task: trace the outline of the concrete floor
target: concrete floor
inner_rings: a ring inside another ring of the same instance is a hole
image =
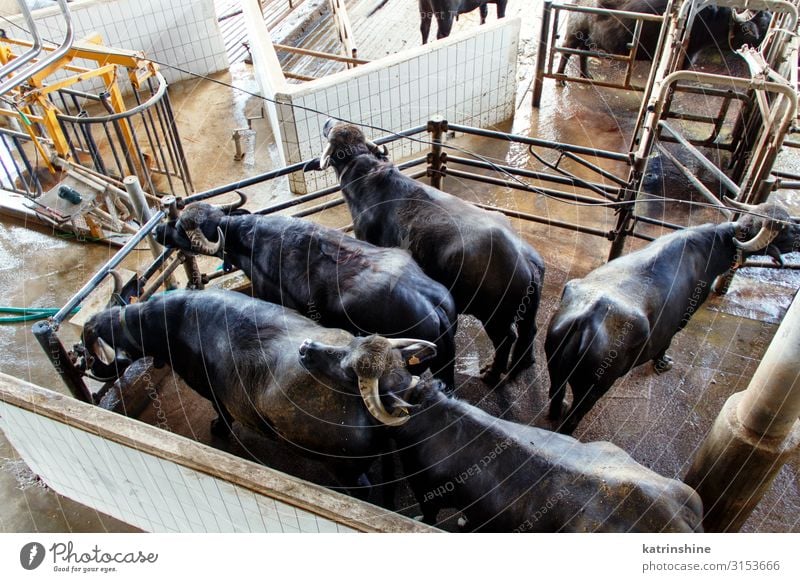
[[[727,396],[745,388],[776,328],[776,324],[800,284],[797,272],[741,271],[729,295],[712,298],[675,339],[671,353],[677,364],[671,372],[657,377],[647,365],[633,371],[616,385],[586,418],[575,435],[584,440],[609,440],[629,451],[636,460],[665,475],[680,477]],[[543,304],[538,315],[537,364],[505,390],[490,391],[474,376],[490,353],[488,340],[474,319],[461,318],[458,339],[458,396],[507,419],[548,426],[542,415],[549,385],[542,346],[545,329],[566,280],[581,276],[605,261],[608,242],[542,225],[514,222],[523,236],[540,251],[547,264]],[[208,82],[185,82],[171,87],[172,97],[195,185],[200,190],[270,170],[277,162],[276,147],[264,120],[253,121],[254,132],[243,161],[234,163],[231,133],[259,113],[259,100]],[[523,27],[518,108],[515,119],[499,129],[623,152],[638,102],[637,97],[578,85],[559,89],[548,83],[540,111],[531,111],[529,97],[534,25],[528,21]],[[113,251],[104,247],[79,244],[3,221],[0,225],[0,291],[6,304],[48,306],[62,304]],[[130,531],[130,527],[55,494],[39,484],[0,435],[0,531]],[[309,463],[301,471],[292,455],[276,451],[275,443],[239,430],[236,440],[221,442],[212,438],[207,428],[212,415],[209,404],[181,386],[164,386],[165,403],[171,430],[325,483],[325,472]],[[581,208],[535,196],[447,178],[444,189],[464,197],[609,229],[614,218],[610,212]],[[745,526],[745,531],[800,532],[800,462],[796,459],[782,469],[771,489]],[[0,326],[0,370],[56,390],[66,391],[30,334],[30,325]],[[525,148],[459,136],[455,144],[509,165],[534,167]],[[285,179],[249,188],[250,208],[259,208],[290,196]],[[694,224],[718,218],[706,212],[669,203],[647,208],[652,212],[666,212],[670,221]],[[255,91],[249,67],[239,63],[216,79]],[[666,165],[659,173],[672,196],[689,199],[684,181]],[[335,227],[349,223],[345,207],[339,207],[314,218]],[[150,254],[143,248],[124,265],[132,270],[147,263]],[[400,511],[413,516],[418,512],[406,490],[401,498]],[[61,338],[69,345],[79,330],[64,326]],[[608,170],[622,173],[625,169],[609,163]],[[796,156],[790,156],[784,163],[796,166]],[[797,203],[797,195],[790,193],[789,202]],[[452,529],[452,520],[441,525]]]

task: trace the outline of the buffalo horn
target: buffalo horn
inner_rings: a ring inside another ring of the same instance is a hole
[[[747,212],[758,212],[758,206],[744,203],[738,201],[725,195],[724,200],[727,205],[735,209]]]
[[[391,347],[397,349],[402,349],[416,344],[420,344],[426,347],[436,348],[436,344],[432,342],[424,340],[419,339],[403,338],[387,338],[388,341]]]
[[[243,206],[247,201],[247,195],[237,189],[235,192],[239,197],[239,201],[227,204],[219,205],[215,207],[227,214]]]
[[[781,230],[779,225],[772,225],[772,221],[766,221],[763,225],[759,232],[755,237],[748,241],[742,242],[734,238],[733,243],[739,248],[746,252],[756,252],[765,248],[779,235]]]
[[[116,352],[110,345],[98,336],[92,347],[92,351],[97,358],[105,365],[111,365],[116,358]]]
[[[332,148],[332,145],[329,141],[326,145],[319,159],[319,169],[322,170],[326,169],[329,165],[330,161],[330,157]]]
[[[755,15],[754,11],[750,9],[746,9],[740,12],[735,9],[732,9],[732,13],[733,19],[737,22],[742,23],[747,22],[752,19]]]
[[[186,234],[190,241],[192,246],[192,249],[198,252],[209,255],[216,255],[223,246],[224,244],[224,236],[221,228],[217,227],[218,237],[217,242],[212,242],[207,239],[200,228],[196,228],[186,232]]]
[[[380,399],[378,377],[372,377],[366,378],[359,377],[359,390],[369,413],[376,419],[383,424],[390,426],[399,426],[408,421],[409,417],[406,410],[398,410],[397,416],[390,414],[384,407]]]
[[[373,154],[377,156],[388,156],[388,148],[384,145],[382,149],[371,140],[366,140],[366,145]]]

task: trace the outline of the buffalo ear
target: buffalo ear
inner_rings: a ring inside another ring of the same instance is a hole
[[[406,366],[415,366],[432,359],[436,357],[437,353],[436,347],[427,343],[415,343],[400,349],[401,354]]]
[[[320,158],[314,158],[305,164],[303,170],[304,172],[315,171],[321,171],[320,162]]]

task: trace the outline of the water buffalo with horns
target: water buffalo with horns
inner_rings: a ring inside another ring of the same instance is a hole
[[[381,400],[385,393],[389,402],[397,401],[391,394],[418,380],[405,368],[408,362],[424,362],[435,355],[435,345],[421,340],[388,339],[377,336],[358,338],[343,330],[325,328],[289,309],[229,291],[173,291],[136,304],[104,310],[88,320],[82,334],[87,367],[100,376],[124,372],[118,364],[149,356],[159,365],[168,364],[193,389],[212,402],[219,415],[212,426],[215,434],[226,434],[234,420],[261,434],[275,434],[298,448],[299,453],[322,459],[344,487],[365,486],[365,473],[375,458],[389,451],[384,424],[397,424],[403,411],[397,407],[388,415]],[[300,361],[309,337],[336,347],[342,355],[341,365],[347,369],[340,383],[309,373]]]
[[[220,257],[228,264],[241,268],[251,281],[255,297],[294,309],[328,327],[342,328],[359,335],[376,334],[392,337],[414,337],[436,343],[438,355],[430,365],[434,373],[452,387],[454,383],[455,335],[457,317],[453,300],[446,287],[426,276],[407,251],[377,247],[339,232],[298,218],[252,214],[229,215],[225,210],[206,203],[195,203],[187,206],[177,219],[156,228],[156,238],[163,244],[189,251]]]
[[[606,263],[583,278],[568,281],[562,294],[561,305],[550,321],[545,344],[551,382],[549,415],[554,422],[562,421],[559,431],[571,433],[583,417],[610,388],[615,381],[636,366],[652,361],[658,374],[670,369],[673,361],[666,354],[674,335],[681,330],[708,296],[714,279],[741,264],[745,256],[765,251],[791,223],[788,212],[774,204],[768,216],[762,220],[758,233],[751,233],[749,220],[691,227],[661,237],[642,249]],[[572,387],[573,401],[568,414],[562,420],[562,409],[568,383]]]
[[[764,40],[771,18],[771,13],[765,11],[753,12],[748,10],[740,14],[736,10],[726,7],[709,6],[699,11],[691,30],[686,53],[691,61],[704,49],[709,47],[734,51],[746,44],[752,47],[758,46]],[[635,20],[609,15],[599,15],[582,12],[570,12],[563,48],[624,55],[629,53],[635,26]],[[668,0],[579,0],[579,5],[597,8],[662,15],[667,8]],[[661,23],[646,21],[642,23],[637,59],[653,60],[661,28]],[[579,54],[581,76],[588,79],[592,78],[588,70],[588,56]],[[571,55],[565,52],[561,57],[557,72],[563,75]]]
[[[796,219],[792,218],[787,221],[787,212],[785,208],[777,203],[770,202],[757,205],[745,204],[726,197],[725,199],[728,205],[737,210],[744,212],[738,221],[745,237],[753,236],[762,229],[765,218],[773,217],[784,221],[784,226],[772,240],[768,246],[763,250],[779,266],[784,266],[783,254],[800,251],[800,224]]]
[[[407,248],[428,276],[445,285],[453,296],[458,312],[472,314],[481,321],[495,348],[495,356],[484,377],[489,384],[496,384],[507,371],[507,379],[533,364],[536,317],[544,274],[544,263],[536,251],[515,233],[509,220],[500,213],[486,211],[460,199],[405,176],[387,158],[387,152],[365,138],[360,129],[352,125],[328,120],[322,130],[328,142],[321,157],[308,165],[307,169],[334,168],[341,183],[342,191],[352,216],[356,236],[378,246]]]
[[[701,532],[702,504],[698,495],[688,486],[676,480],[666,478],[637,463],[619,447],[607,442],[582,443],[571,437],[534,427],[498,419],[467,403],[445,395],[438,380],[424,380],[402,383],[405,387],[394,392],[395,400],[387,401],[385,413],[388,420],[399,418],[389,430],[400,452],[405,473],[423,512],[424,522],[435,525],[439,509],[454,508],[464,513],[470,530],[496,532]],[[348,349],[313,342],[305,345],[302,362],[319,379],[338,385],[353,377],[352,366],[347,362]]]
[[[485,24],[488,13],[488,4],[493,3],[497,6],[497,18],[504,18],[508,0],[419,0],[420,28],[422,36],[422,45],[427,43],[432,20],[435,18],[437,22],[437,41],[450,35],[454,20],[458,20],[458,15],[470,12],[478,8],[480,15],[480,25]],[[387,4],[388,0],[383,0],[366,15],[370,17]]]

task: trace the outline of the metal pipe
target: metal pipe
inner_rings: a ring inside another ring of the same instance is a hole
[[[281,51],[315,57],[330,60],[352,64],[367,64],[371,61],[354,58],[323,52],[275,43],[272,43],[274,48],[279,51]]]
[[[560,200],[575,201],[590,206],[603,206],[605,202],[598,199],[576,194],[571,194],[560,191],[542,187],[531,186],[522,182],[514,181],[457,170],[450,168],[447,175],[499,186],[503,186],[542,195]]]
[[[617,19],[627,18],[625,19],[659,22],[664,20],[664,16],[630,11],[606,9],[587,6],[583,6],[568,4],[553,4],[553,8],[569,12],[579,12],[610,17]]]
[[[537,108],[540,106],[542,93],[546,61],[547,43],[549,32],[550,19],[552,10],[552,1],[546,0],[544,5],[536,58],[534,83],[532,91],[532,107]]]
[[[471,127],[458,124],[449,124],[449,130],[484,137],[554,149],[561,151],[565,151],[618,161],[628,163],[630,159],[629,155],[610,151],[564,143],[557,142],[529,137],[516,134],[510,134],[489,130]]]
[[[0,85],[0,94],[1,96],[25,82],[31,77],[48,67],[54,62],[58,60],[66,54],[72,46],[74,39],[74,30],[71,15],[66,0],[57,0],[64,17],[66,24],[66,32],[64,40],[61,45],[44,58],[29,67],[24,69],[10,79]]]
[[[796,295],[768,348],[747,389],[729,398],[695,457],[685,479],[686,483],[695,488],[703,500],[705,512],[704,527],[707,532],[738,531],[759,502],[783,464],[800,448],[800,356],[800,301]]]
[[[111,270],[118,266],[152,230],[161,220],[165,216],[164,212],[159,210],[153,214],[152,218],[134,235],[127,242],[119,251],[96,272],[92,277],[53,317],[54,329],[83,301],[108,274]]]
[[[446,161],[453,163],[511,174],[538,180],[553,182],[559,184],[594,190],[602,190],[604,194],[597,192],[608,199],[616,200],[619,192],[619,188],[609,186],[575,177],[551,174],[497,164],[448,155]],[[570,194],[569,199],[575,199],[590,203],[602,202],[598,199]]]
[[[32,331],[40,345],[71,393],[76,399],[92,404],[94,400],[91,392],[84,382],[81,373],[77,370],[63,345],[55,333],[56,324],[46,321],[40,321],[32,326]]]
[[[136,176],[126,176],[123,181],[129,197],[132,202],[141,224],[143,224],[150,220],[152,213],[146,201],[145,194]],[[154,238],[152,233],[147,233],[147,240],[151,250],[154,259],[158,259],[163,252],[163,248]],[[169,282],[170,286],[175,286],[174,280]]]
[[[429,121],[427,125],[427,129],[431,136],[432,143],[430,152],[427,157],[428,166],[426,175],[430,178],[431,187],[441,190],[443,183],[443,176],[446,175],[447,168],[443,161],[442,148],[442,137],[448,130],[448,124],[446,120],[440,116],[434,116]]]
[[[658,143],[658,150],[663,155],[677,168],[696,189],[699,193],[718,208],[726,218],[727,220],[731,219],[733,213],[681,162],[670,152]]]
[[[38,32],[38,28],[32,15],[30,8],[25,0],[18,0],[18,4],[28,27],[28,31],[33,38],[33,43],[30,49],[13,60],[0,67],[0,78],[4,77],[11,74],[18,69],[35,59],[41,52],[43,48],[41,37]]]
[[[657,125],[661,128],[664,129],[698,161],[703,167],[715,176],[735,197],[739,195],[740,189],[738,185],[720,170],[717,166],[681,135],[664,120],[660,120]]]

